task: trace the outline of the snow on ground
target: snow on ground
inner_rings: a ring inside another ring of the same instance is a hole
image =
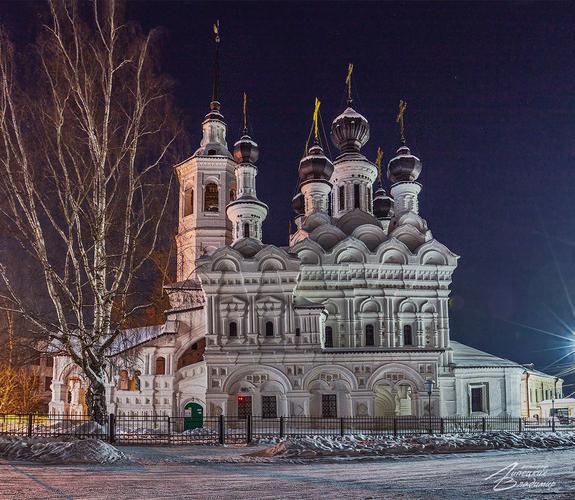
[[[530,432],[524,433],[499,432],[495,433],[385,437],[374,437],[358,435],[341,437],[312,436],[282,440],[270,447],[247,455],[249,457],[269,457],[306,459],[328,457],[346,457],[433,453],[465,452],[498,449],[527,448],[554,448],[575,446],[575,432],[545,433]]]
[[[11,437],[0,437],[0,457],[11,460],[21,460],[48,463],[84,463],[107,464],[125,460],[125,455],[113,446],[105,442],[96,439],[54,438],[33,438]]]

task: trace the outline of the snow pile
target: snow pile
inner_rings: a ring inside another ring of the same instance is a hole
[[[116,431],[116,435],[121,435],[154,436],[167,434],[167,430],[163,431],[164,430],[150,428],[140,427],[130,428],[132,427],[119,427]]]
[[[372,437],[363,435],[347,436],[341,438],[335,437],[313,436],[283,440],[272,446],[249,455],[255,457],[304,458],[374,456],[419,453],[437,453],[518,448],[550,448],[575,446],[575,432],[552,433],[548,432],[537,433],[533,432],[525,433],[497,432],[493,433],[438,435]]]
[[[0,437],[0,457],[12,460],[14,459],[47,463],[94,463],[105,464],[114,463],[126,459],[124,454],[108,443],[95,439],[87,439],[81,440],[70,438],[34,438]]]
[[[193,428],[195,429],[190,429],[186,430],[181,433],[182,435],[193,436],[213,436],[218,435],[218,432],[212,429],[208,428]]]

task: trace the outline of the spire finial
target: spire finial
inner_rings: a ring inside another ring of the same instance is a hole
[[[243,94],[243,131],[244,135],[248,133],[247,122],[247,96],[245,91]]]
[[[378,171],[378,178],[379,184],[381,187],[382,183],[382,169],[381,169],[383,158],[383,152],[381,148],[382,147],[378,147],[376,159],[376,163]]]
[[[399,124],[400,132],[400,136],[401,144],[404,145],[406,144],[405,132],[404,127],[404,115],[406,111],[407,107],[407,102],[403,100],[400,100],[399,105],[399,111],[395,122]]]
[[[315,143],[319,143],[319,132],[318,128],[319,120],[319,111],[321,103],[321,102],[316,96],[315,101],[313,117],[314,137],[314,139]]]
[[[212,98],[212,102],[218,102],[219,86],[219,47],[221,39],[220,38],[220,24],[218,19],[213,25],[213,30],[215,37],[216,48],[215,49],[214,72],[214,77]]]
[[[348,106],[351,106],[352,102],[352,82],[353,64],[349,62],[348,66],[348,70],[346,80],[348,99],[347,97]]]

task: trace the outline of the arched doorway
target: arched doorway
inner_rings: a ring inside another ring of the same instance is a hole
[[[184,430],[188,430],[203,427],[203,407],[198,403],[194,402],[190,402],[185,405],[184,410]]]

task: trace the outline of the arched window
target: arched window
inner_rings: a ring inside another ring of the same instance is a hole
[[[118,389],[121,390],[128,390],[129,386],[129,382],[128,371],[126,370],[121,370],[119,374],[119,378]]]
[[[332,348],[333,346],[333,332],[332,327],[328,326],[325,329],[325,347],[328,348]]]
[[[190,346],[186,350],[178,360],[177,365],[178,370],[186,366],[195,364],[203,360],[203,357],[205,349],[205,338],[202,338]]]
[[[235,189],[231,188],[229,194],[229,200],[231,201],[235,201],[236,197],[236,193]]]
[[[250,236],[250,228],[249,223],[245,223],[243,232],[244,238],[249,238]]]
[[[187,188],[184,192],[184,211],[183,216],[188,216],[192,214],[193,212],[194,193],[193,188]]]
[[[156,357],[155,368],[155,375],[165,375],[165,358],[163,357],[158,357],[157,359]]]
[[[358,184],[354,184],[354,208],[360,208],[360,185]]]
[[[218,186],[214,183],[210,183],[205,186],[204,201],[204,211],[209,212],[219,212],[219,199]]]
[[[137,370],[136,370],[132,379],[130,379],[130,390],[133,391],[140,391],[141,386],[139,385],[141,384],[140,380],[141,372]]]
[[[403,335],[404,345],[407,346],[413,345],[412,330],[412,329],[411,325],[404,325],[403,330]]]
[[[269,337],[274,336],[274,327],[273,322],[269,321],[267,321],[265,325],[265,333],[266,337]]]
[[[339,189],[338,197],[338,201],[339,211],[344,210],[345,206],[345,188],[344,186],[340,186]]]
[[[238,336],[237,329],[237,323],[234,321],[233,321],[229,323],[229,336],[232,337],[236,337]]]
[[[370,324],[371,325],[366,325],[365,334],[365,345],[368,346],[374,346],[375,344],[374,331],[374,326]]]

